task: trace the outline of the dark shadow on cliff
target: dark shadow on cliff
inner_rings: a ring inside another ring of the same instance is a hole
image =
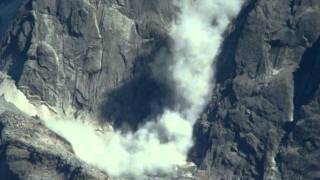
[[[286,141],[290,132],[292,132],[295,127],[297,122],[304,116],[303,111],[303,105],[307,105],[311,101],[313,100],[317,90],[319,89],[320,81],[320,75],[319,77],[320,69],[320,37],[311,47],[306,49],[300,61],[299,68],[293,73],[294,77],[294,122],[288,122],[284,124],[283,129],[288,133],[283,139],[283,141]]]
[[[217,58],[217,61],[215,65],[216,72],[215,77],[216,82],[219,83],[223,83],[228,80],[234,78],[236,74],[236,67],[235,56],[238,44],[239,39],[241,36],[242,31],[247,22],[247,19],[250,12],[255,8],[257,0],[251,0],[241,11],[236,19],[232,22],[231,22],[235,28],[231,31],[232,32],[228,34],[227,33],[221,48],[221,52]]]
[[[26,41],[24,45],[21,50],[20,44],[19,37],[17,36],[10,35],[10,39],[9,44],[5,44],[5,40],[1,41],[1,45],[4,47],[0,47],[0,65],[1,71],[8,67],[8,75],[12,77],[13,80],[17,83],[18,83],[23,72],[25,62],[26,62],[28,58],[27,56],[27,52],[31,45],[32,34],[30,31],[26,36]],[[23,20],[16,25],[17,26],[22,26],[22,24],[29,21],[33,29],[34,25],[34,18],[31,16],[26,16]],[[15,34],[22,34],[23,29],[19,29],[19,31]],[[8,33],[8,38],[10,32],[6,32]]]
[[[161,114],[165,108],[170,108],[174,103],[174,91],[170,86],[170,84],[166,78],[167,71],[170,60],[169,40],[166,38],[159,38],[150,44],[146,44],[147,48],[151,47],[151,51],[143,53],[135,59],[135,63],[132,72],[132,78],[126,82],[123,83],[120,87],[105,95],[105,101],[101,108],[101,119],[111,122],[116,129],[120,129],[124,131],[132,130],[135,131],[142,124],[150,119],[154,120],[157,115]]]
[[[295,72],[294,73],[294,108],[295,106],[294,112],[295,120],[297,117],[298,119],[301,114],[301,107],[306,104],[310,102],[313,98],[315,93],[319,87],[320,83],[320,75],[319,77],[320,69],[320,37],[310,48],[306,49],[305,53],[304,53],[300,62],[299,69]]]
[[[236,75],[236,66],[235,57],[239,39],[241,36],[242,31],[247,22],[248,15],[256,6],[257,0],[252,0],[246,3],[238,16],[232,23],[234,27],[230,32],[226,32],[225,35],[220,54],[217,56],[217,60],[213,67],[216,70],[215,75],[214,84],[220,84],[221,86],[218,93],[215,93],[212,95],[217,96],[215,100],[211,100],[210,104],[206,107],[204,112],[208,115],[208,120],[210,123],[221,123],[222,119],[216,119],[219,107],[216,105],[225,98],[227,98],[232,102],[236,101],[232,87],[232,80]],[[208,168],[204,161],[210,150],[213,145],[214,147],[215,139],[211,137],[210,130],[215,131],[214,129],[210,129],[214,125],[210,125],[210,127],[204,127],[199,120],[194,126],[193,131],[194,140],[195,144],[189,152],[189,159],[195,163],[199,167],[204,169]]]
[[[140,77],[136,77],[117,89],[108,94],[107,95],[107,100],[103,107],[102,115],[105,119],[109,120],[114,123],[114,127],[117,128],[136,130],[138,126],[149,118],[155,117],[158,114],[162,113],[164,107],[170,105],[170,88],[165,85],[158,82],[154,79],[145,75],[141,75]]]
[[[304,116],[303,106],[308,104],[312,101],[316,99],[316,94],[319,90],[320,80],[319,72],[320,74],[320,37],[311,47],[306,49],[300,61],[299,68],[293,73],[294,77],[294,122],[288,122],[283,125],[283,129],[287,132],[282,139],[281,144],[287,144],[289,140],[291,134],[295,129],[297,124]],[[281,162],[280,157],[277,157],[277,162]]]

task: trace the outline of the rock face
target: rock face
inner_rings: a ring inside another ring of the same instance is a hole
[[[216,66],[216,86],[210,99],[210,103],[195,126],[194,134],[196,143],[190,154],[190,160],[194,161],[201,170],[201,179],[320,179],[320,173],[320,75],[320,0],[247,0],[240,15],[234,21],[226,35]],[[127,125],[134,128],[143,120],[155,113],[165,104],[170,104],[171,89],[151,74],[155,60],[169,58],[169,40],[167,30],[176,12],[170,0],[5,0],[0,2],[0,70],[9,74],[28,97],[35,102],[41,101],[65,110],[72,107],[80,111],[91,111],[120,127]],[[69,144],[49,131],[36,119],[23,116],[12,111],[1,114],[1,173],[8,177],[24,179],[34,179],[38,177],[56,177],[53,179],[106,178],[102,173],[93,169],[82,171],[77,164],[82,162],[74,158]],[[52,143],[33,141],[39,134],[49,138]],[[23,134],[29,134],[30,129],[36,129],[35,137],[23,138]],[[51,148],[57,151],[63,154],[52,153]]]
[[[73,152],[71,145],[65,140],[54,133],[43,125],[41,120],[33,117],[29,117],[18,110],[13,105],[8,103],[2,98],[0,100],[1,105],[0,112],[0,131],[1,135],[0,140],[0,175],[1,179],[10,180],[24,179],[29,180],[35,180],[46,179],[50,180],[65,179],[108,179],[106,174],[93,168],[77,159]]]
[[[141,0],[127,1],[112,0],[108,1],[98,0],[74,0],[70,1],[58,0],[23,0],[21,1],[7,1],[1,2],[3,8],[19,5],[19,10],[14,17],[1,37],[1,58],[0,69],[10,75],[29,98],[35,101],[44,101],[50,105],[66,110],[71,107],[81,111],[88,111],[99,114],[96,110],[101,106],[105,109],[117,109],[136,101],[141,103],[135,107],[142,107],[134,110],[141,111],[139,119],[143,119],[146,115],[144,108],[148,108],[137,95],[141,92],[134,92],[123,99],[124,94],[128,94],[125,89],[135,89],[138,85],[142,87],[158,86],[151,77],[147,76],[149,69],[148,65],[153,59],[152,53],[165,46],[166,30],[171,19],[173,7],[169,1],[158,0],[154,1]],[[104,117],[109,120],[119,119],[122,113],[118,110],[105,111]],[[160,98],[153,98],[154,94],[149,93],[150,101],[154,101],[159,104]],[[123,121],[130,121],[136,118],[123,117]],[[6,14],[11,14],[15,12],[0,13],[3,20]],[[135,91],[142,91],[147,88],[142,88]],[[133,114],[131,110],[124,110],[128,112]]]
[[[195,134],[197,143],[190,155],[201,168],[206,169],[212,179],[231,179],[235,178],[246,179],[320,179],[320,145],[318,128],[320,124],[319,113],[319,80],[320,16],[320,1],[289,0],[279,1],[273,0],[269,1],[255,0],[248,2],[234,23],[232,28],[226,37],[217,65],[217,87],[214,91],[214,96],[202,118],[196,126]]]

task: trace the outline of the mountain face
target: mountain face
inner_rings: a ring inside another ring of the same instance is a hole
[[[212,90],[213,96],[208,98],[209,103],[194,128],[194,145],[189,154],[189,160],[198,165],[191,178],[181,175],[180,179],[320,179],[320,75],[320,0],[248,0],[244,4],[239,15],[230,25],[224,36],[224,41],[215,65],[215,86]],[[1,0],[0,5],[0,70],[14,80],[18,88],[35,104],[43,104],[67,111],[71,108],[76,110],[75,115],[84,111],[97,115],[101,123],[110,122],[117,128],[134,130],[147,119],[160,113],[163,107],[172,104],[173,89],[157,77],[152,71],[167,65],[162,59],[170,58],[170,45],[171,39],[168,31],[178,12],[171,0]],[[0,98],[0,129],[1,133],[0,158],[0,176],[9,179],[108,179],[105,173],[77,159],[70,144],[64,139],[47,128],[35,117],[28,117],[4,100]],[[5,81],[6,76],[1,74],[0,82]]]
[[[143,1],[139,0],[133,1],[92,1],[74,0],[70,1],[56,0],[46,1],[21,1],[19,9],[6,32],[2,32],[1,40],[1,69],[12,77],[23,91],[31,100],[44,102],[52,106],[61,108],[65,110],[71,106],[79,110],[86,110],[94,112],[100,107],[104,109],[110,109],[103,114],[108,120],[121,119],[125,122],[129,122],[135,119],[142,119],[148,114],[149,102],[160,103],[162,91],[157,83],[148,74],[148,65],[153,58],[153,54],[165,45],[166,38],[166,29],[173,16],[173,7],[169,1]],[[4,1],[2,7],[6,9],[17,4],[11,1]],[[146,96],[139,95],[142,90],[153,88],[156,92],[147,91]],[[133,109],[125,109],[125,105],[139,102]],[[138,114],[135,118],[128,115]],[[148,98],[146,103],[141,99]]]
[[[202,118],[199,122],[195,131],[196,143],[191,154],[199,166],[205,169],[210,169],[209,173],[213,179],[241,177],[241,179],[318,179],[320,175],[319,133],[318,128],[320,124],[319,117],[319,61],[320,5],[320,1],[265,1],[259,0],[250,2],[243,10],[234,23],[234,27],[226,36],[225,41],[218,60],[216,80],[218,85],[212,100]]]

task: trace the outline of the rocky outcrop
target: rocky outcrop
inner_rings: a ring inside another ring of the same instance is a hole
[[[71,146],[67,141],[50,130],[42,123],[45,123],[36,117],[29,117],[18,110],[13,105],[8,103],[2,98],[0,98],[1,107],[0,110],[0,163],[0,175],[1,179],[11,180],[22,179],[31,180],[50,179],[54,180],[61,179],[108,179],[106,174],[90,166],[76,158]]]
[[[116,103],[121,107],[125,105],[122,99],[122,89],[134,89],[138,86],[147,87],[151,84],[157,85],[152,77],[146,78],[141,78],[142,74],[147,77],[144,73],[148,73],[149,65],[154,58],[151,54],[163,46],[166,38],[166,30],[171,19],[173,7],[169,1],[149,1],[139,0],[129,1],[77,0],[70,1],[58,0],[49,0],[45,1],[31,0],[22,0],[19,5],[17,0],[1,2],[4,8],[11,6],[19,6],[18,11],[8,25],[0,44],[1,50],[0,54],[1,58],[0,68],[3,72],[7,72],[16,82],[19,88],[33,101],[43,101],[54,107],[65,110],[71,107],[77,110],[100,114],[98,106],[107,109],[114,109]],[[102,117],[111,121],[119,118],[129,122],[135,118],[129,119],[129,115],[121,117],[126,113],[137,114],[143,118],[148,114],[139,108],[136,113],[130,111],[123,113],[118,110],[105,113]],[[159,103],[159,98],[153,99],[154,94],[142,88],[139,93],[149,95],[151,103]],[[137,102],[134,93],[125,98],[128,104]],[[137,107],[146,106],[139,99]],[[6,14],[1,12],[0,16],[4,18]],[[133,83],[129,85],[125,83],[129,81]]]
[[[196,175],[201,179],[320,179],[320,133],[319,79],[320,43],[320,2],[316,0],[248,0],[237,19],[233,23],[225,34],[225,40],[216,64],[216,86],[208,106],[195,127],[195,145],[190,154],[190,159],[202,170]],[[152,63],[160,59],[170,58],[167,30],[176,10],[169,0],[22,0],[0,1],[0,68],[14,79],[19,87],[34,102],[44,101],[50,105],[66,110],[71,106],[80,111],[89,111],[97,114],[119,127],[127,125],[135,129],[139,123],[161,110],[162,105],[170,105],[172,90],[164,83],[159,80],[150,72],[167,63]],[[75,159],[69,144],[45,128],[39,120],[14,113],[2,113],[0,120],[2,125],[1,158],[1,174],[14,178],[30,179],[46,175],[62,179],[81,177],[85,179],[106,177],[95,170],[87,170],[79,165],[80,161]],[[40,142],[36,137],[40,135],[49,138],[51,142]],[[26,122],[19,124],[23,127],[19,128],[12,122]],[[30,134],[34,134],[25,140],[23,137]],[[6,12],[2,9],[13,9]],[[33,127],[36,131],[30,132]]]
[[[235,178],[244,179],[320,179],[320,168],[319,133],[315,130],[319,125],[319,109],[317,101],[318,97],[319,83],[318,73],[320,26],[318,19],[320,18],[320,3],[316,1],[293,0],[279,1],[273,1],[251,0],[244,8],[227,35],[217,65],[217,86],[210,104],[196,126],[195,135],[197,143],[190,155],[200,167],[206,170],[212,179],[231,179]]]

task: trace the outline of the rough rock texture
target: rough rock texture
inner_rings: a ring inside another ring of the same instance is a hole
[[[196,144],[190,156],[201,168],[206,170],[211,179],[320,179],[320,143],[319,139],[320,113],[319,105],[320,41],[320,1],[314,0],[285,0],[281,1],[275,0],[266,1],[260,0],[251,0],[244,8],[226,37],[217,65],[217,86],[209,106],[197,124],[195,132]]]
[[[232,24],[226,36],[216,67],[216,86],[210,99],[210,103],[195,127],[194,135],[196,144],[190,153],[190,159],[196,163],[201,170],[199,179],[320,179],[320,75],[320,0],[248,0],[241,13]],[[0,4],[0,69],[13,77],[19,87],[34,101],[44,101],[51,105],[66,110],[71,106],[80,111],[86,110],[100,115],[118,126],[128,125],[135,128],[140,121],[159,111],[164,104],[170,104],[171,88],[151,75],[154,68],[165,66],[166,62],[156,62],[160,59],[165,60],[169,52],[167,29],[176,11],[169,0],[2,0]],[[50,173],[58,177],[70,177],[75,170],[67,169],[67,175],[62,176],[52,159],[63,158],[56,154],[48,156],[40,155],[46,160],[34,162],[47,164],[48,169],[42,171],[41,167],[34,165],[23,165],[29,162],[26,154],[30,153],[28,147],[34,145],[29,140],[22,145],[5,140],[14,144],[10,146],[1,146],[9,156],[1,156],[6,171],[1,171],[9,176],[26,178],[24,169],[37,174]],[[5,119],[17,117],[5,112],[0,120],[8,129],[13,131],[15,126]],[[62,140],[57,140],[64,148],[64,152],[71,154],[68,150],[69,145]],[[16,155],[23,163],[14,164]],[[22,118],[29,122],[38,121],[28,118]],[[44,126],[37,125],[39,132]],[[86,177],[91,177],[92,173],[87,173]],[[8,167],[15,168],[7,172]]]
[[[167,27],[171,19],[173,8],[169,0],[134,0],[130,1],[122,0],[74,0],[70,1],[60,0],[22,0],[21,3],[6,1],[0,3],[5,8],[11,6],[19,6],[19,10],[8,26],[4,36],[0,36],[1,58],[0,69],[13,77],[20,88],[34,101],[44,101],[50,105],[65,110],[72,107],[80,111],[88,111],[99,114],[98,107],[105,109],[103,116],[110,121],[121,118],[123,122],[144,119],[147,115],[149,103],[144,103],[143,98],[148,98],[155,104],[161,104],[160,96],[162,89],[151,93],[150,88],[158,89],[158,84],[149,74],[150,68],[148,64],[154,60],[152,53],[165,45]],[[134,109],[126,109],[126,104],[132,104],[137,103]],[[121,116],[125,114],[137,114],[136,117],[128,116]],[[4,18],[6,14],[1,11],[0,16]],[[133,93],[128,95],[128,91]]]
[[[80,160],[74,155],[71,145],[65,140],[44,126],[42,121],[33,117],[29,117],[16,109],[13,105],[8,103],[2,98],[0,98],[1,105],[0,110],[0,178],[6,180],[16,180],[20,179],[31,180],[55,180],[70,179],[74,180],[85,179],[92,179],[107,180],[108,178],[106,174],[93,168]]]

